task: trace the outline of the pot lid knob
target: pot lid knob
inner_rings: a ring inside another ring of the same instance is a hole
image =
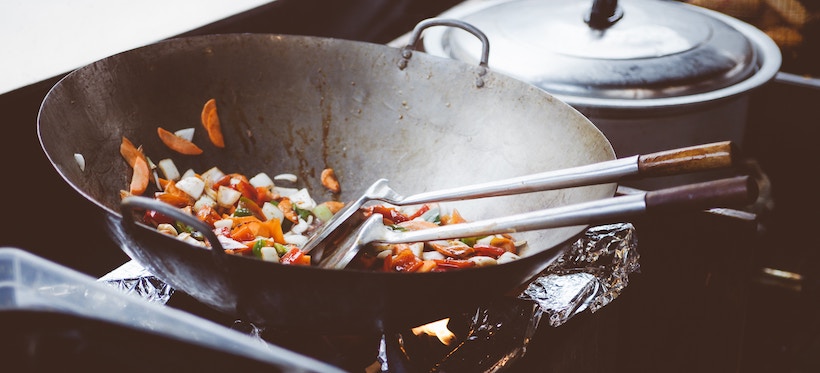
[[[590,11],[585,18],[586,23],[593,29],[606,29],[622,18],[623,14],[622,9],[618,5],[617,0],[594,0]]]

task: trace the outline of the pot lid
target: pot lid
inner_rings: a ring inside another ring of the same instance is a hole
[[[712,11],[673,1],[651,0],[596,1],[564,0],[508,0],[487,2],[477,7],[457,7],[442,15],[460,19],[475,26],[487,35],[490,45],[489,68],[526,81],[570,102],[587,99],[625,100],[670,98],[708,92],[731,86],[752,76],[760,67],[759,54],[749,37],[725,21],[727,17],[715,17]],[[472,35],[456,28],[429,29],[424,38],[425,52],[469,62],[478,62],[481,49],[480,42]]]

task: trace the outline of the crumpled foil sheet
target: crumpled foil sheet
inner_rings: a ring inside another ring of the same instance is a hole
[[[592,227],[587,230],[582,238],[575,242],[567,252],[553,263],[523,291],[519,298],[536,302],[547,316],[550,325],[556,327],[565,323],[573,316],[587,309],[594,312],[610,303],[619,296],[628,283],[629,274],[640,270],[639,255],[637,248],[637,239],[633,225],[629,223],[618,223]]]
[[[150,272],[135,261],[131,260],[98,279],[98,281],[112,286],[128,294],[135,294],[153,303],[166,304],[175,290],[170,286],[157,278]]]

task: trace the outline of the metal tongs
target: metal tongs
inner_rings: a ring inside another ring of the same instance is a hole
[[[369,201],[378,200],[397,206],[450,201],[517,194],[615,182],[627,179],[674,175],[730,167],[736,158],[733,143],[726,141],[622,158],[597,163],[473,185],[403,196],[388,186],[386,179],[380,179],[370,186],[358,199],[347,205],[316,231],[303,248],[304,252],[318,251],[323,258],[319,263],[319,267],[343,268],[355,254],[360,245],[376,239],[362,234],[373,230],[375,218],[371,217],[364,225],[358,226],[365,220],[361,209]],[[330,256],[324,255],[324,248],[337,245],[341,242],[349,240],[360,235],[359,244],[351,246],[351,251],[340,247]],[[437,232],[442,228],[435,228],[427,231]],[[388,241],[379,238],[383,243]],[[417,242],[425,240],[403,242]]]
[[[757,198],[757,184],[748,176],[737,177],[615,197],[562,206],[509,216],[466,223],[455,224],[415,231],[394,231],[383,225],[382,214],[374,213],[339,244],[334,252],[319,262],[319,268],[344,269],[363,246],[373,243],[391,244],[421,242],[529,231],[542,229],[612,222],[616,219],[630,218],[647,213],[661,212],[695,211],[700,209],[722,207],[750,203]]]

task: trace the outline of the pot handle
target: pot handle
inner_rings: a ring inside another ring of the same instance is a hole
[[[139,196],[129,196],[122,199],[120,207],[124,225],[136,225],[133,216],[133,210],[139,208],[155,211],[167,216],[174,220],[179,221],[190,226],[195,230],[203,234],[211,245],[211,250],[217,258],[221,257],[225,255],[224,248],[211,228],[194,216],[179,210],[175,207],[164,202],[151,198]]]
[[[481,76],[485,75],[488,66],[489,48],[489,41],[486,35],[480,30],[474,26],[466,22],[460,20],[443,18],[429,18],[418,23],[411,34],[407,45],[401,49],[401,59],[398,65],[401,70],[405,69],[419,40],[424,29],[434,26],[447,26],[459,28],[471,33],[481,41],[482,45],[482,50],[479,63],[479,77],[476,82],[477,87],[483,86],[483,80]]]

